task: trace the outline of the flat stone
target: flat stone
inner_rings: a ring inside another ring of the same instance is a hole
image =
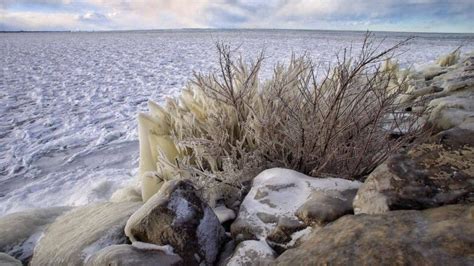
[[[341,218],[315,232],[303,243],[298,247],[288,250],[278,257],[272,265],[300,265],[303,261],[305,265],[474,265],[474,204],[467,205],[452,205],[420,211],[396,211],[375,215],[348,215]]]
[[[450,204],[474,202],[474,144],[473,131],[458,128],[454,128],[440,133],[426,141],[411,148],[393,155],[371,173],[359,190],[353,204],[355,213],[366,213],[373,214],[402,209],[425,209]]]

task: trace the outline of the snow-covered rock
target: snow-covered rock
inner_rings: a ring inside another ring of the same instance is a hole
[[[474,55],[469,55],[461,60],[452,61],[454,54],[450,54],[449,59],[449,67],[444,64],[440,66],[431,66],[426,68],[419,73],[412,73],[410,82],[412,85],[405,95],[401,96],[401,102],[426,102],[429,109],[427,120],[439,130],[445,130],[468,123],[472,123],[474,119],[474,69],[471,64],[474,60]],[[456,65],[454,63],[459,61]]]
[[[251,190],[242,202],[237,219],[231,226],[232,235],[238,240],[259,239],[265,239],[268,235],[276,226],[280,218],[284,217],[296,219],[295,212],[309,200],[314,192],[317,191],[324,193],[331,191],[343,191],[351,189],[357,189],[361,183],[357,181],[353,181],[337,178],[318,178],[310,177],[292,170],[280,168],[272,168],[264,171],[254,178]]]
[[[31,263],[33,265],[81,265],[92,255],[98,251],[110,245],[127,243],[127,239],[124,233],[124,227],[128,218],[142,205],[140,203],[132,202],[124,202],[120,203],[104,203],[80,207],[66,213],[55,220],[48,228],[40,239],[35,249]]]
[[[58,216],[71,209],[70,207],[52,207],[54,208],[37,209],[29,211],[14,213],[0,218],[0,252],[5,252],[26,264],[27,264],[33,254],[33,250],[35,247],[39,238],[48,225],[52,223]]]
[[[192,264],[201,263],[210,264],[214,263],[218,256],[219,250],[225,239],[224,229],[221,225],[218,218],[207,204],[198,195],[196,190],[190,182],[182,180],[173,180],[165,183],[158,192],[154,195],[138,210],[131,216],[127,223],[125,230],[126,234],[133,242],[138,241],[160,245],[169,245],[173,247],[175,253],[179,255],[183,260],[185,264]]]
[[[136,245],[129,245],[123,244],[121,245],[115,245],[104,248],[96,253],[87,261],[86,266],[120,265],[130,265],[153,266],[160,265],[158,266],[176,265],[182,260],[179,256],[162,249],[144,248],[137,247]]]
[[[248,240],[240,243],[237,246],[232,256],[228,260],[226,266],[241,266],[264,265],[271,265],[271,263],[275,258],[276,254],[264,241]]]

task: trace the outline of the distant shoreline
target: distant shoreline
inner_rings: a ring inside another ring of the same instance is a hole
[[[364,33],[367,31],[359,30],[336,30],[314,29],[288,29],[280,28],[276,29],[268,28],[261,28],[257,29],[251,28],[177,28],[175,29],[151,29],[129,30],[93,30],[89,31],[85,30],[77,30],[79,31],[71,30],[49,30],[32,31],[26,30],[4,31],[0,31],[0,33],[100,33],[141,32],[161,32],[184,31],[194,31],[198,32],[203,31],[270,31],[296,31],[319,32],[336,32],[359,33]],[[471,33],[467,32],[421,32],[399,31],[370,31],[374,33],[405,34],[437,34],[470,35],[474,35],[474,32]]]

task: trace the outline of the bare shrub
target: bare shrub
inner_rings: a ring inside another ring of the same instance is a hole
[[[379,45],[367,34],[359,53],[354,56],[349,48],[340,53],[335,64],[328,67],[317,66],[308,56],[297,57],[293,56],[287,66],[276,65],[272,79],[262,82],[258,76],[264,58],[263,53],[251,63],[246,63],[240,58],[234,59],[231,47],[221,44],[217,45],[219,57],[219,71],[211,74],[197,74],[178,100],[170,99],[165,108],[170,115],[170,124],[172,139],[181,154],[174,162],[163,156],[159,156],[158,164],[172,169],[179,176],[193,179],[200,186],[207,189],[208,193],[226,194],[230,190],[239,192],[243,188],[242,183],[249,180],[258,172],[269,167],[281,167],[290,168],[315,177],[330,175],[352,179],[362,179],[386,158],[390,153],[404,145],[422,132],[420,118],[424,110],[413,113],[403,112],[406,108],[397,99],[408,87],[406,74],[401,74],[392,59],[396,51],[409,40],[404,41],[386,50],[378,51]]]

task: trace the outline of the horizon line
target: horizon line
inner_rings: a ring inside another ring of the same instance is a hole
[[[165,31],[188,30],[248,30],[263,31],[267,30],[284,31],[315,31],[338,32],[368,32],[391,33],[401,33],[434,34],[470,34],[474,35],[474,32],[445,32],[423,31],[410,31],[388,30],[354,30],[332,29],[308,29],[300,28],[302,29],[284,28],[194,28],[167,28],[159,29],[161,28],[147,29],[126,29],[104,30],[0,30],[0,33],[45,33],[49,32],[66,33],[87,33],[98,32],[96,33],[105,32],[120,32],[143,31]]]

